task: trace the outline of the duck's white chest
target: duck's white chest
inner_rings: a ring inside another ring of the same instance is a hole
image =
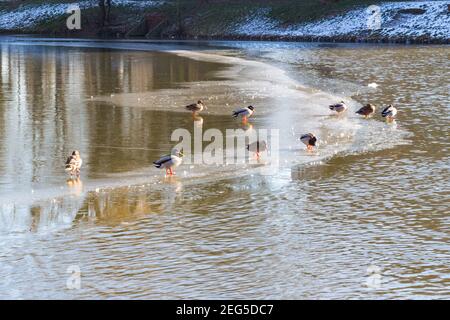
[[[397,113],[397,109],[395,108],[393,108],[390,110],[391,116],[395,116]]]
[[[182,162],[182,158],[181,158],[177,156],[172,155],[171,157],[171,161],[168,161],[172,164],[169,164],[173,167],[178,167]]]
[[[245,111],[244,113],[243,111],[243,116],[247,116],[248,117],[252,115],[253,114],[253,110],[247,108]]]

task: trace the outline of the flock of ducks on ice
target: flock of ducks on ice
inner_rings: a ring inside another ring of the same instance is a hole
[[[179,166],[182,162],[183,153],[177,149],[173,149],[171,153],[162,157],[156,161],[153,162],[156,168],[165,169],[166,171],[166,175],[172,176],[174,173],[173,169]],[[80,175],[80,170],[83,162],[81,157],[79,151],[75,150],[68,158],[65,164],[65,169],[72,179],[75,175],[78,179]],[[234,118],[241,117],[244,124],[247,123],[249,117],[250,117],[254,114],[255,110],[254,106],[249,106],[234,111],[232,115]],[[264,141],[257,141],[247,145],[247,150],[256,154],[257,158],[259,158],[259,154],[267,149],[267,143]],[[306,145],[308,151],[311,151],[316,146],[317,138],[311,133],[301,135],[300,140],[301,142]],[[397,113],[397,109],[393,105],[388,105],[381,112],[382,117],[386,118],[387,122],[393,122]],[[360,108],[356,113],[367,118],[371,116],[375,113],[375,106],[372,104],[367,104]],[[186,106],[185,108],[193,113],[193,116],[207,108],[201,100],[197,102]],[[329,109],[339,114],[345,112],[348,108],[344,101],[329,106]]]

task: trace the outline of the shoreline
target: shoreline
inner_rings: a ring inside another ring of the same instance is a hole
[[[27,32],[21,33],[15,33],[0,31],[0,37],[27,37],[39,39],[47,38],[54,39],[79,40],[112,41],[134,41],[141,42],[164,41],[252,41],[283,42],[316,43],[331,43],[354,44],[390,44],[413,45],[446,45],[450,44],[450,39],[443,39],[424,37],[413,38],[403,37],[382,37],[374,36],[370,37],[352,36],[293,36],[261,35],[257,36],[249,35],[227,35],[205,36],[164,37],[155,37],[151,38],[141,37],[106,37],[96,36],[89,33],[57,34],[53,34],[31,33]]]
[[[379,43],[386,44],[421,44],[425,45],[432,44],[450,44],[450,39],[434,39],[428,38],[426,39],[401,37],[397,38],[373,37],[365,38],[357,36],[284,36],[263,35],[259,36],[232,36],[204,37],[189,38],[192,40],[196,40],[200,39],[205,40],[213,40],[218,41],[222,40],[231,41],[261,41],[284,42],[298,42],[321,43],[364,43],[375,44]]]
[[[26,40],[31,40],[35,39],[41,41],[49,40],[82,41],[104,41],[137,43],[166,42],[189,41],[189,42],[202,41],[208,41],[253,42],[270,42],[305,43],[318,44],[316,43],[351,44],[365,44],[402,45],[422,45],[426,46],[433,45],[450,45],[450,39],[437,39],[397,38],[387,38],[381,37],[363,38],[356,36],[323,36],[319,37],[311,36],[275,36],[271,35],[253,36],[197,36],[175,37],[157,37],[153,38],[137,37],[131,37],[127,38],[119,37],[106,37],[92,36],[92,34],[76,34],[71,35],[30,33],[4,33],[0,31],[0,38],[5,38],[9,37],[18,39],[29,38]]]

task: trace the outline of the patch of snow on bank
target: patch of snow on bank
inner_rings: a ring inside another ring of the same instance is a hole
[[[41,4],[35,5],[33,4],[21,6],[15,10],[9,11],[6,10],[0,11],[0,29],[7,30],[13,30],[17,29],[19,30],[29,28],[42,21],[64,15],[70,16],[67,12],[68,8],[75,5],[79,6],[81,10],[98,6],[98,1],[94,0],[89,0],[87,1],[82,1],[70,3],[61,3]],[[160,5],[165,1],[145,1],[123,0],[112,0],[112,6],[126,6],[138,8],[151,7]]]
[[[265,30],[272,32],[276,30],[278,23],[274,20],[266,16],[270,10],[266,8],[261,8],[254,11],[246,17],[244,21],[242,21],[239,27],[235,31],[237,34],[244,35],[254,36],[267,34]]]
[[[329,36],[357,36],[374,34],[389,37],[413,37],[428,36],[432,38],[445,39],[450,39],[450,17],[448,5],[449,1],[417,1],[413,2],[385,2],[378,5],[380,9],[381,17],[381,29],[377,30],[369,30],[367,24],[371,14],[367,11],[367,7],[362,7],[334,17],[323,19],[319,21],[284,28],[280,27],[278,22],[271,19],[267,16],[268,10],[266,9],[258,10],[249,15],[247,18],[234,28],[233,32],[239,35],[256,36],[260,35],[275,36],[310,36],[314,37]],[[406,9],[423,9],[425,12],[421,14],[401,13],[398,11]]]

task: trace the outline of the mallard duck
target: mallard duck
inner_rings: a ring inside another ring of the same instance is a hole
[[[72,152],[72,153],[67,159],[65,165],[65,171],[69,173],[71,177],[72,178],[75,174],[76,178],[80,176],[80,171],[82,164],[82,159],[78,150],[76,150]]]
[[[260,156],[260,153],[266,151],[267,149],[267,142],[263,140],[260,141],[258,140],[254,142],[247,145],[247,150],[256,154],[256,156],[259,160]]]
[[[336,113],[341,113],[347,110],[348,107],[347,106],[344,101],[339,102],[341,103],[337,103],[329,106],[329,109],[338,112]]]
[[[158,160],[152,163],[154,164],[156,168],[165,168],[166,170],[166,175],[170,175],[170,176],[174,175],[173,168],[178,167],[182,162],[182,158],[184,155],[182,152],[175,148],[172,150],[170,155],[166,155],[162,157]]]
[[[201,112],[205,107],[205,106],[202,101],[203,100],[198,100],[197,103],[194,103],[186,106],[185,108],[190,111],[193,112],[194,116],[197,113]]]
[[[307,133],[309,134],[305,134],[300,137],[300,140],[307,146],[307,150],[310,151],[311,151],[314,146],[316,145],[317,139],[312,133]]]
[[[366,104],[366,105],[360,108],[356,113],[362,115],[366,118],[373,114],[375,111],[375,105],[370,104]]]
[[[397,113],[397,109],[392,105],[388,105],[387,107],[383,109],[381,113],[382,117],[385,117],[388,122],[391,122],[395,120],[395,117]]]
[[[232,116],[235,118],[236,118],[239,116],[241,116],[244,123],[246,123],[248,118],[253,115],[254,111],[254,107],[253,106],[250,106],[240,109],[234,111]]]

